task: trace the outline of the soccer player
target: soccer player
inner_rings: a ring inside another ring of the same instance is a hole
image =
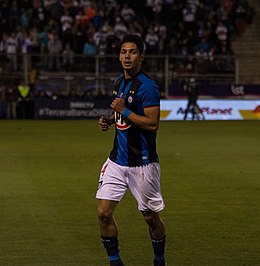
[[[145,221],[148,225],[154,252],[154,266],[162,266],[166,265],[164,256],[165,242],[165,227],[158,213],[164,209],[164,203],[160,188],[160,167],[156,147],[156,133],[159,126],[160,114],[160,89],[156,82],[144,73],[142,69],[142,63],[144,59],[144,47],[143,42],[138,35],[125,35],[119,46],[119,60],[123,68],[123,74],[115,80],[115,87],[113,93],[114,99],[110,105],[115,114],[108,118],[102,117],[98,120],[102,131],[107,131],[111,125],[115,123],[115,135],[113,148],[100,173],[99,186],[95,197],[99,199],[98,214],[101,237],[103,243],[109,257],[110,265],[124,266],[119,253],[118,230],[114,215],[115,210],[118,204],[128,189],[130,190],[138,203],[138,208],[143,215]]]

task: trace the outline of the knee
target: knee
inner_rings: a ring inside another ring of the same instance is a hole
[[[149,212],[144,212],[142,213],[145,221],[150,227],[153,227],[155,224],[156,223],[155,214],[155,213],[151,211]]]
[[[113,211],[109,210],[106,210],[101,207],[98,207],[97,211],[97,215],[100,223],[100,225],[105,226],[109,224],[110,224],[111,221],[113,216]]]

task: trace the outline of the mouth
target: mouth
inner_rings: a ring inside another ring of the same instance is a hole
[[[131,66],[132,63],[130,61],[126,61],[125,60],[124,65],[127,67]]]

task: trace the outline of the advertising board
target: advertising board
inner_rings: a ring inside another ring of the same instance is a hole
[[[81,99],[83,100],[78,99],[72,100],[74,99],[63,99],[53,100],[39,99],[35,101],[35,118],[38,119],[95,119],[102,115],[109,116],[113,113],[110,107],[111,99],[95,99],[91,100]]]
[[[197,102],[200,109],[202,113],[206,120],[255,120],[260,119],[260,100],[235,100],[217,99],[212,100],[198,100]],[[187,100],[161,100],[161,120],[184,120],[185,110],[187,106]],[[187,120],[191,120],[191,115],[188,113]]]
[[[35,119],[97,119],[100,115],[109,116],[113,113],[110,107],[111,99],[78,100],[64,99],[57,100],[35,100]],[[260,119],[260,100],[239,100],[213,99],[211,100],[198,100],[198,105],[202,113],[205,120],[253,120]],[[161,100],[161,120],[183,120],[188,101],[182,99],[180,100],[174,99],[172,100]],[[191,120],[191,114],[188,113],[187,120]]]

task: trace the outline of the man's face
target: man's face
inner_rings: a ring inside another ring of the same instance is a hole
[[[130,43],[124,43],[121,48],[120,52],[119,59],[124,70],[130,74],[135,74],[141,69],[141,65],[144,57],[143,58],[143,54],[140,54],[137,47],[135,43],[128,42]]]

